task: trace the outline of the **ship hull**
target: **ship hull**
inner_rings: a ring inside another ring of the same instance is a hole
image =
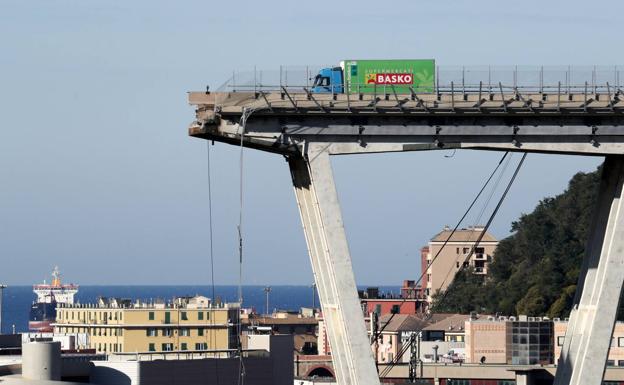
[[[33,304],[30,310],[29,319],[29,330],[35,332],[52,332],[53,328],[52,324],[56,321],[56,302],[51,303],[37,303]]]
[[[29,330],[32,332],[44,333],[48,333],[53,332],[54,328],[52,325],[53,321],[29,321],[28,326]]]

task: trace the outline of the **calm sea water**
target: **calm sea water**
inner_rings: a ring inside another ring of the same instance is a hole
[[[99,296],[149,300],[157,298],[168,299],[178,296],[190,296],[198,294],[212,297],[212,288],[208,286],[190,286],[81,286],[75,299],[81,303],[94,303]],[[4,290],[2,316],[2,332],[9,333],[14,324],[17,332],[27,331],[28,319],[30,306],[36,298],[31,286],[11,286]],[[311,307],[313,291],[309,286],[273,286],[269,298],[270,309],[291,310],[298,310],[302,307]],[[263,286],[243,286],[243,308],[254,308],[259,312],[265,312],[266,304],[266,299]],[[215,286],[215,297],[219,297],[225,302],[233,302],[237,300],[238,286]],[[399,286],[380,286],[381,291],[399,293]],[[318,297],[315,293],[315,306],[319,306]]]

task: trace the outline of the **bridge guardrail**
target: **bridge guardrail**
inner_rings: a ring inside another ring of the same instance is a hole
[[[616,93],[624,88],[624,65],[614,65],[610,66],[437,66],[434,81],[434,91],[429,87],[413,90],[417,93],[446,93],[450,92],[463,93],[499,93],[501,88],[505,91],[517,90],[526,93],[558,93],[562,94],[581,93]],[[333,66],[280,66],[279,70],[265,70],[233,71],[231,77],[216,91],[231,92],[279,92],[284,89],[294,93],[303,93],[312,87],[314,77],[320,69]],[[379,95],[389,94],[393,92],[390,86],[379,86]]]

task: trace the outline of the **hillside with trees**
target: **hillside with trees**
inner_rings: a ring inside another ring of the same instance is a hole
[[[499,313],[507,315],[525,314],[531,316],[567,317],[571,309],[593,210],[596,200],[601,168],[593,172],[576,174],[571,180],[565,192],[557,196],[543,199],[531,213],[522,215],[512,226],[512,234],[500,242],[493,259],[488,278],[473,274],[470,268],[460,271],[445,293],[436,293],[432,307],[433,312],[462,312]]]

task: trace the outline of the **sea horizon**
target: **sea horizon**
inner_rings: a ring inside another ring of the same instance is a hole
[[[154,299],[168,299],[176,297],[200,295],[212,297],[212,285],[194,285],[190,284],[178,285],[118,285],[97,285],[81,284],[75,298],[75,303],[94,303],[100,297],[114,297],[148,301]],[[314,292],[314,299],[311,285],[276,285],[242,285],[243,299],[242,308],[250,308],[261,313],[266,313],[266,294],[264,290],[265,286],[271,286],[271,291],[269,295],[269,312],[280,310],[297,311],[304,307],[319,307],[318,293]],[[16,332],[28,332],[28,321],[30,308],[37,296],[32,292],[32,285],[12,285],[4,289],[2,312],[2,333],[11,333],[14,325]],[[225,303],[238,302],[238,285],[220,285],[214,284],[214,297]],[[390,292],[398,294],[401,286],[379,285],[358,285],[358,290],[364,290],[368,287],[378,287],[380,291],[385,293]]]

